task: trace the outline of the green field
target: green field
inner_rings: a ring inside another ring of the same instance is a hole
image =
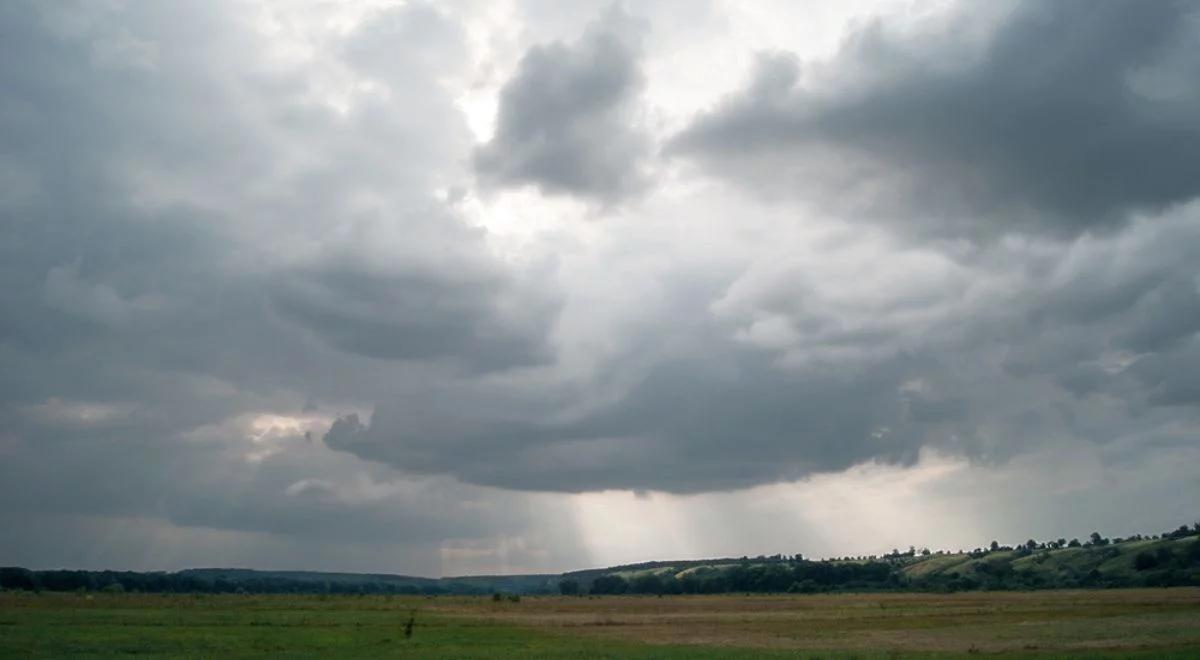
[[[300,596],[0,593],[0,657],[104,657],[131,655],[158,657],[239,657],[260,656],[466,658],[570,658],[935,657],[982,653],[997,657],[1081,655],[1103,657],[1200,657],[1200,588],[1166,589],[928,594],[862,594],[791,596],[720,596],[526,597],[517,602],[472,597]],[[410,616],[416,621],[410,638],[404,632]]]

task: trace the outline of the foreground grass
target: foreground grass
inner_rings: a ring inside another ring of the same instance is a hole
[[[979,652],[1008,657],[1077,654],[1120,657],[1196,657],[1200,652],[1200,589],[1073,591],[1069,592],[799,596],[686,596],[682,597],[526,598],[518,603],[495,603],[486,598],[448,598],[382,597],[0,594],[0,657],[107,657],[132,654],[163,657],[227,657],[274,656],[468,658],[583,658],[934,657]],[[405,638],[404,625],[415,610],[416,624],[411,638]]]

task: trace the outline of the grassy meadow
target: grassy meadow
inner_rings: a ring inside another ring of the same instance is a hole
[[[983,592],[948,594],[884,594],[713,596],[526,597],[517,602],[480,597],[92,594],[0,592],[0,657],[242,657],[261,656],[467,658],[796,658],[940,657],[975,653],[1001,657],[1078,655],[1100,657],[1200,657],[1200,589],[1194,588],[1081,591]],[[415,621],[409,638],[404,631],[410,617]]]

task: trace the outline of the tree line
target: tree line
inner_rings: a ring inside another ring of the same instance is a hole
[[[169,572],[100,571],[76,570],[34,570],[18,567],[0,567],[0,590],[51,591],[169,593],[233,594],[238,593],[275,594],[402,595],[486,595],[496,590],[492,584],[472,584],[450,581],[426,580],[421,583],[407,583],[364,577],[352,580],[336,579],[325,580],[271,575],[203,575],[191,571]],[[542,592],[549,593],[553,590],[548,585]]]
[[[972,571],[914,576],[904,571],[911,563],[951,553],[912,548],[879,556],[809,560],[798,554],[716,561],[653,562],[616,569],[585,571],[564,575],[558,583],[536,579],[515,583],[513,577],[473,578],[468,582],[385,576],[308,573],[305,577],[266,571],[191,570],[172,572],[61,570],[34,570],[18,567],[0,567],[0,589],[34,591],[197,593],[444,595],[486,595],[501,591],[531,594],[556,592],[568,595],[768,593],[809,593],[847,591],[955,591],[981,589],[1025,589],[1200,585],[1200,539],[1182,543],[1160,543],[1200,537],[1199,522],[1158,535],[1108,539],[1095,532],[1086,539],[1034,541],[1008,546],[997,542],[959,554],[974,560]],[[1160,541],[1132,555],[1131,570],[1103,569],[1105,562],[1121,555],[1131,542]],[[1053,562],[1056,553],[1065,549],[1076,549],[1071,563]],[[1028,557],[1032,559],[1017,566],[1014,561]]]

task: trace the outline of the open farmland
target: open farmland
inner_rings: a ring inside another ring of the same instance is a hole
[[[932,594],[858,594],[765,596],[583,597],[526,597],[517,602],[474,597],[296,596],[0,593],[0,657],[99,657],[135,654],[152,657],[244,657],[264,655],[341,657],[568,658],[616,657],[645,658],[854,657],[931,657],[981,652],[1007,657],[1076,654],[1107,657],[1194,657],[1200,653],[1200,588]],[[416,620],[410,638],[403,629],[411,616]]]

